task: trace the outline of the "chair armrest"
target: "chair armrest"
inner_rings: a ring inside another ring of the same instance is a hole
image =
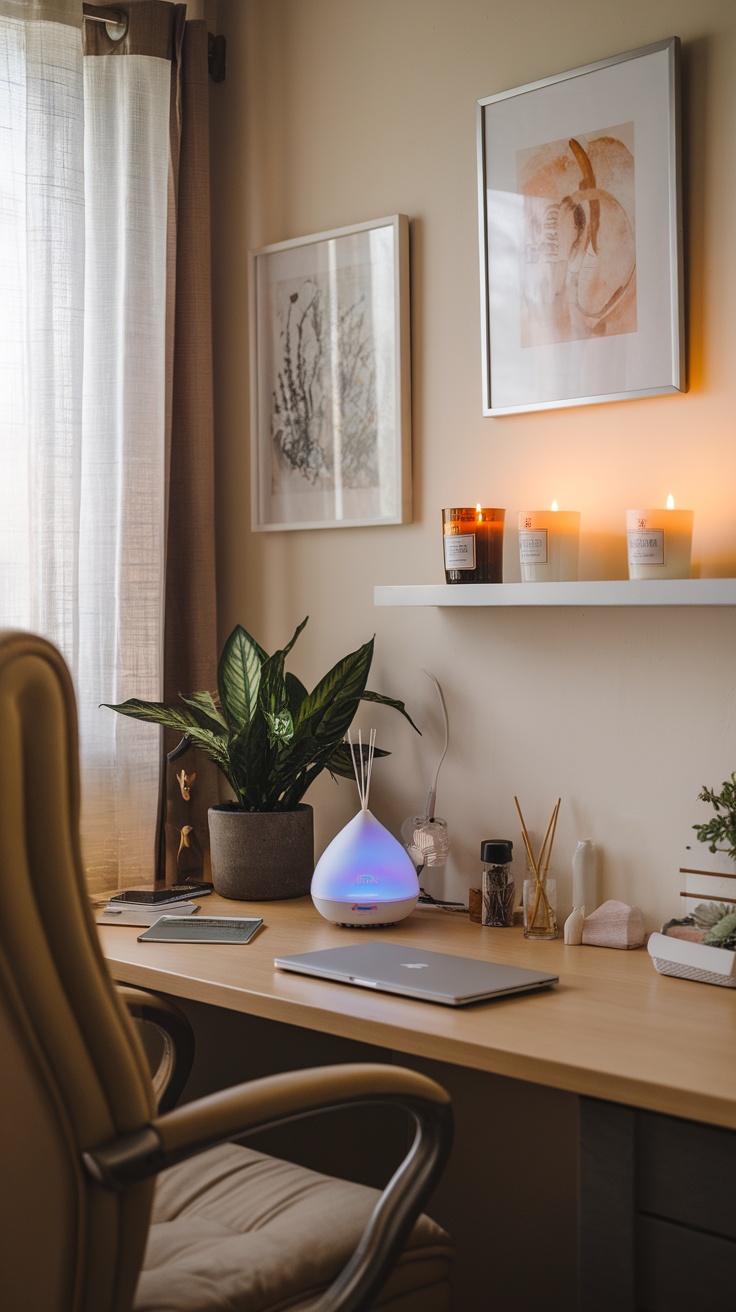
[[[188,1020],[176,1006],[166,999],[150,992],[128,985],[116,983],[115,988],[117,995],[132,1016],[156,1027],[163,1044],[163,1052],[158,1068],[152,1075],[158,1113],[167,1112],[176,1106],[192,1069],[195,1051],[194,1037]]]
[[[178,1162],[237,1136],[260,1131],[304,1116],[361,1103],[382,1102],[397,1103],[412,1113],[415,1099],[440,1112],[450,1108],[449,1095],[435,1081],[405,1068],[380,1064],[358,1063],[296,1070],[265,1077],[215,1092],[157,1117],[147,1125],[85,1154],[85,1163],[97,1182],[115,1191],[135,1181],[154,1175]]]
[[[444,1168],[452,1145],[452,1112],[449,1094],[433,1080],[405,1068],[379,1064],[349,1064],[289,1072],[257,1080],[210,1095],[154,1119],[151,1124],[83,1156],[86,1168],[97,1182],[115,1191],[237,1135],[259,1130],[327,1110],[380,1102],[403,1107],[414,1120],[415,1134],[412,1146],[382,1193],[354,1253],[336,1281],[314,1305],[314,1312],[358,1312],[369,1307],[404,1245]]]

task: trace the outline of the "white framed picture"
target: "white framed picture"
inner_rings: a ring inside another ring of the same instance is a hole
[[[407,216],[395,216],[267,246],[249,254],[251,401],[251,485],[252,527],[257,530],[287,530],[400,524],[411,521],[411,431],[409,311],[409,226]]]
[[[685,369],[679,106],[679,40],[673,38],[479,100],[477,120],[483,381],[483,413],[490,416],[685,391]]]

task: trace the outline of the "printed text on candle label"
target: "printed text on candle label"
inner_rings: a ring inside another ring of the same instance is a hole
[[[546,529],[536,530],[529,530],[521,529],[519,535],[520,564],[548,564],[548,534]]]
[[[635,531],[628,533],[628,558],[631,565],[665,565],[664,542],[664,530],[646,530],[642,532]]]
[[[444,537],[445,567],[448,570],[472,570],[476,569],[475,548],[475,534],[459,534]]]

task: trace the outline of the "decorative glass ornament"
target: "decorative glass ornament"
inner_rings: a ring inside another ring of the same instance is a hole
[[[401,831],[405,847],[419,875],[427,867],[440,867],[445,864],[450,850],[450,841],[446,821],[435,814],[437,787],[440,769],[448,749],[449,741],[449,720],[441,687],[435,676],[422,666],[424,672],[432,681],[438,694],[444,725],[444,746],[438,762],[423,814],[409,817],[404,821]]]

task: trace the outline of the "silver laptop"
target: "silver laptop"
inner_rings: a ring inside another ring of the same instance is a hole
[[[498,964],[379,941],[372,941],[276,958],[274,964],[281,969],[451,1006],[457,1006],[541,989],[558,982],[557,976],[528,969]]]

